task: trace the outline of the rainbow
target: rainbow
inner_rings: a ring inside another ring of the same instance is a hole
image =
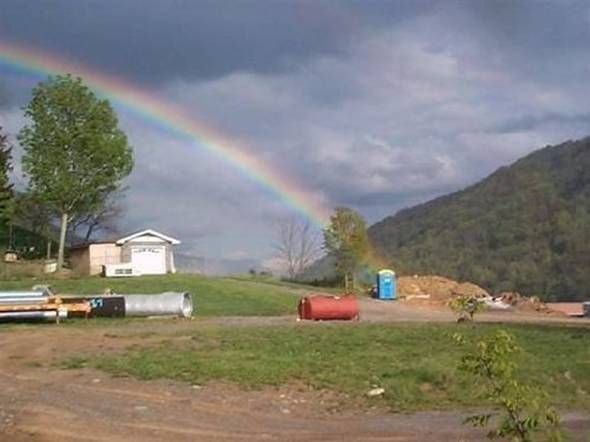
[[[179,137],[191,139],[193,143],[231,166],[269,192],[279,197],[290,207],[307,218],[319,227],[324,227],[329,219],[330,211],[320,199],[294,180],[287,177],[284,172],[272,167],[263,161],[245,145],[223,134],[191,115],[179,106],[167,102],[160,97],[113,75],[100,73],[88,67],[80,65],[54,55],[11,43],[0,41],[0,65],[39,76],[69,73],[82,79],[100,95],[121,106],[132,113]]]

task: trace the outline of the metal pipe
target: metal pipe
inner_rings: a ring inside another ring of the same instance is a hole
[[[45,291],[39,291],[0,291],[0,298],[4,298],[25,297],[32,297],[49,296],[49,292]]]
[[[186,292],[167,292],[160,294],[139,294],[123,295],[125,302],[125,316],[147,316],[170,315],[176,315],[182,317],[188,318],[192,316],[193,307],[193,303],[191,294]]]
[[[30,319],[47,319],[56,320],[56,317],[59,313],[59,318],[67,318],[67,311],[61,310],[53,311],[35,311],[13,312],[0,312],[0,320],[7,320]]]
[[[48,303],[49,298],[45,296],[41,296],[37,297],[4,297],[0,298],[0,305],[16,305],[27,304],[25,305],[34,304],[41,304]]]

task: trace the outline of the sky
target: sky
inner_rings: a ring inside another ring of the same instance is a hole
[[[0,0],[0,41],[27,46],[81,64],[90,70],[122,78],[172,104],[246,147],[280,175],[284,175],[330,208],[341,205],[357,209],[370,224],[407,207],[468,186],[504,165],[540,147],[590,135],[590,1],[414,1],[158,0],[36,0]],[[238,265],[276,266],[273,245],[277,221],[299,215],[289,204],[201,147],[116,106],[122,128],[135,150],[136,165],[126,184],[125,212],[119,227],[124,232],[151,227],[182,240],[181,253]],[[25,122],[22,112],[32,88],[41,79],[0,65],[0,126],[14,138]]]

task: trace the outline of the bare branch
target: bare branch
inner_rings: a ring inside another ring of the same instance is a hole
[[[294,278],[299,275],[320,256],[321,252],[320,232],[314,230],[312,225],[306,220],[302,220],[295,217],[281,220],[276,223],[276,241],[274,246],[279,258],[285,262],[287,272],[290,278]]]
[[[82,213],[75,214],[71,221],[70,235],[78,234],[83,237],[84,242],[88,242],[94,234],[100,231],[110,233],[114,233],[118,231],[118,223],[124,211],[124,208],[121,201],[124,192],[120,191],[115,194],[109,196],[105,202],[98,207]]]

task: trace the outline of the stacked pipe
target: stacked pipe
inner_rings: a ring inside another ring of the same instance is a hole
[[[174,316],[188,318],[192,317],[193,307],[192,295],[186,292],[167,292],[159,294],[136,294],[120,296],[116,295],[64,296],[56,296],[49,290],[38,290],[27,292],[0,292],[0,320],[41,319],[52,319],[58,322],[62,318],[75,316],[92,317],[154,316]]]
[[[15,291],[13,292],[0,292],[0,305],[27,304],[38,304],[48,302],[50,293],[47,291],[35,291],[23,292]]]
[[[75,311],[90,312],[90,306],[85,303],[77,303],[67,306],[62,305],[62,301],[60,297],[54,295],[47,289],[27,291],[12,291],[0,292],[0,320],[12,320],[33,319],[54,320],[58,323],[60,319],[68,316],[69,311]]]

